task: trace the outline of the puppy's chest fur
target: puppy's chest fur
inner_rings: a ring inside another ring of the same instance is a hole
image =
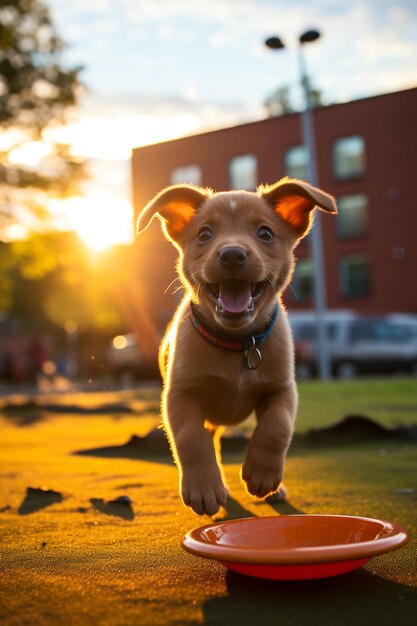
[[[239,423],[245,419],[255,410],[260,399],[271,392],[271,385],[262,381],[259,375],[240,368],[231,376],[212,375],[206,378],[205,388],[201,392],[206,420],[215,425],[230,425]]]
[[[169,367],[169,385],[174,389],[195,395],[200,399],[204,412],[204,419],[215,425],[229,425],[239,423],[252,413],[263,398],[292,383],[292,344],[287,328],[286,316],[280,320],[267,340],[260,348],[262,355],[262,361],[260,367],[252,371],[245,366],[243,353],[230,351],[211,344],[197,333],[188,319],[185,312],[187,304],[179,312],[171,330],[171,344],[169,348],[172,352]]]

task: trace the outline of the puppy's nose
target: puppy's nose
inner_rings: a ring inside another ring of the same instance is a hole
[[[245,262],[247,258],[247,254],[246,250],[241,247],[235,246],[226,247],[221,250],[219,254],[219,259],[222,266],[230,270],[237,269],[242,266]]]

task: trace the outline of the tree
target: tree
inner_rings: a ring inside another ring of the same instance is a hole
[[[99,259],[92,255],[73,231],[34,233],[29,239],[22,241],[0,242],[0,260],[2,278],[0,282],[0,311],[4,311],[12,319],[19,323],[23,331],[29,332],[34,326],[51,334],[62,334],[65,322],[69,320],[75,321],[81,333],[95,333],[112,334],[122,328],[119,286],[121,267],[126,268],[131,262],[131,246],[116,246],[101,254]]]
[[[278,88],[267,97],[263,104],[266,111],[267,117],[276,117],[297,112],[297,107],[293,105],[290,88],[291,87],[285,86]],[[311,81],[306,75],[303,79],[303,89],[306,86],[309,91],[310,97],[310,106],[313,108],[323,106],[322,95],[321,91],[313,86]]]
[[[0,192],[2,200],[0,207],[0,236],[5,227],[16,220],[16,211],[20,210],[30,214],[32,222],[46,216],[45,195],[65,196],[73,194],[78,190],[78,184],[85,174],[83,161],[71,155],[69,146],[60,144],[46,135],[53,125],[65,123],[69,112],[76,103],[82,87],[79,78],[81,67],[65,68],[60,61],[65,45],[56,32],[47,7],[41,0],[0,0],[0,129]],[[27,154],[25,161],[24,149],[37,149],[40,156],[38,161],[28,163]]]
[[[311,108],[317,108],[323,106],[323,99],[321,90],[315,87],[311,80],[309,76],[305,75],[302,80],[303,87],[304,91],[309,94],[309,104]]]
[[[264,106],[268,117],[277,117],[286,114],[293,113],[297,110],[293,106],[291,102],[290,91],[288,86],[284,86],[276,89],[264,102]]]

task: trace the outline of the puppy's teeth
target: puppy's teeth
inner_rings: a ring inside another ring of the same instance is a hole
[[[249,305],[247,310],[249,311],[247,312],[252,312],[254,309],[254,302],[252,297],[251,297]]]
[[[216,312],[217,312],[221,313],[225,311],[224,310],[222,305],[219,297],[219,299],[217,299],[215,308]]]

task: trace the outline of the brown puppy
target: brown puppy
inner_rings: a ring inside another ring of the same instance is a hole
[[[259,188],[257,192],[235,191],[217,193],[189,185],[178,185],[163,190],[143,209],[138,220],[138,232],[144,230],[155,215],[159,215],[165,234],[179,250],[178,271],[186,292],[161,345],[160,365],[165,377],[163,396],[163,418],[175,459],[180,471],[181,491],[183,502],[199,514],[214,515],[227,499],[227,493],[212,435],[218,426],[237,424],[255,412],[257,423],[247,450],[241,474],[250,494],[261,498],[277,491],[283,477],[285,456],[291,440],[297,404],[292,338],[280,295],[289,282],[293,269],[293,249],[310,228],[313,211],[317,206],[331,213],[338,212],[333,197],[304,182],[285,178],[273,185]]]

